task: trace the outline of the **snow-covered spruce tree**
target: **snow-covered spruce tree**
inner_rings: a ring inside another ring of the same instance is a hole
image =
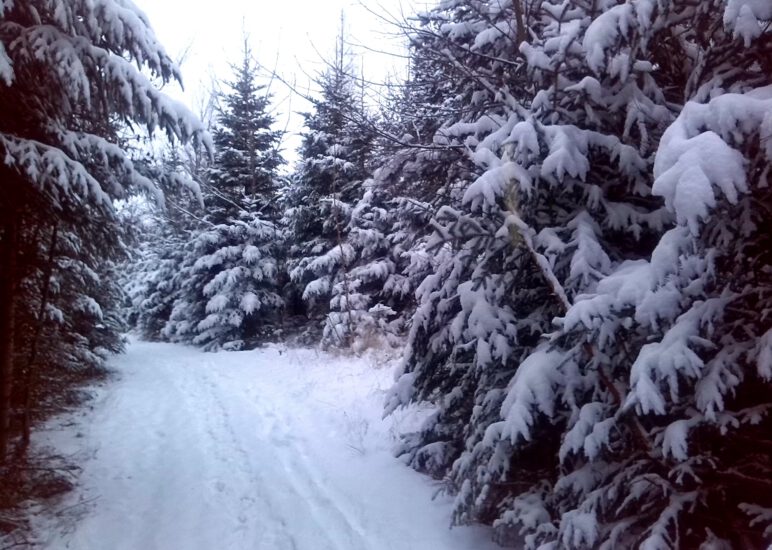
[[[276,223],[280,177],[276,171],[283,161],[279,151],[280,133],[271,128],[274,119],[270,112],[270,95],[264,87],[256,84],[257,72],[247,43],[241,66],[234,67],[235,79],[229,85],[230,91],[221,97],[216,126],[213,132],[215,154],[213,163],[203,174],[203,193],[207,212],[203,225],[186,247],[186,256],[172,284],[180,285],[164,335],[173,340],[191,342],[209,349],[241,349],[267,339],[277,327],[284,304],[281,294],[281,272],[279,264],[283,238]]]
[[[16,450],[18,455],[26,451],[34,420],[53,411],[60,410],[62,395],[66,389],[101,368],[110,354],[121,351],[124,326],[120,314],[121,290],[114,272],[114,262],[122,256],[122,229],[96,209],[90,209],[88,205],[78,205],[76,210],[63,208],[55,212],[40,203],[24,214],[24,223],[20,225],[20,242],[25,244],[20,252],[18,298],[24,300],[25,307],[17,310],[14,322],[14,384],[11,395],[11,404],[21,422],[10,425],[11,433],[21,432],[20,443]]]
[[[427,47],[428,42],[437,43],[437,38],[429,33],[419,34],[409,33],[411,51],[410,76],[405,82],[393,88],[384,106],[373,149],[371,165],[377,168],[365,185],[366,192],[354,207],[346,232],[346,245],[350,251],[346,285],[340,272],[332,285],[331,311],[325,324],[323,343],[330,346],[356,347],[398,342],[394,337],[404,335],[415,308],[415,292],[421,281],[442,262],[442,254],[426,251],[427,240],[432,233],[430,221],[433,213],[440,205],[459,200],[456,183],[468,179],[471,164],[460,144],[450,144],[440,130],[455,120],[449,113],[458,113],[455,77],[464,78],[437,49]]]
[[[147,151],[133,163],[164,191],[165,208],[147,204],[144,200],[132,199],[121,204],[119,214],[123,225],[133,229],[130,241],[130,253],[122,264],[121,284],[127,294],[124,317],[131,328],[136,329],[142,337],[151,341],[163,339],[163,330],[169,319],[174,302],[180,292],[178,275],[185,259],[186,245],[192,233],[200,228],[200,218],[202,207],[200,187],[196,182],[201,157],[187,148],[176,146],[160,152]]]
[[[283,300],[278,292],[279,270],[276,259],[281,238],[274,224],[263,220],[246,210],[241,216],[229,218],[225,223],[208,226],[196,235],[186,247],[186,256],[172,284],[179,284],[180,292],[174,303],[169,321],[164,329],[164,335],[174,341],[190,342],[210,350],[222,349],[236,350],[251,346],[270,338],[279,321]]]
[[[61,219],[46,232],[47,247],[40,252],[48,255],[37,276],[25,278],[22,284],[29,287],[28,295],[40,309],[31,320],[34,324],[28,328],[40,331],[39,342],[29,342],[26,347],[28,354],[35,353],[48,372],[40,372],[41,377],[65,376],[64,371],[80,373],[101,366],[110,355],[122,350],[122,334],[125,329],[120,307],[123,295],[116,272],[116,265],[124,256],[122,232],[113,220],[104,218],[100,212],[78,212],[78,217],[71,221]],[[48,384],[43,384],[42,391],[58,383],[52,378]],[[25,369],[32,369],[34,365],[27,365]],[[28,377],[34,373],[24,372]]]
[[[645,11],[646,4],[624,5],[611,9],[586,31],[584,45],[590,63],[597,75],[614,74],[614,59],[631,39],[630,29],[649,39],[638,52],[659,51],[679,60],[682,77],[679,95],[688,101],[656,143],[652,193],[662,198],[677,222],[663,233],[650,255],[630,256],[573,301],[550,341],[525,361],[523,378],[514,380],[502,411],[506,421],[490,431],[511,442],[529,431],[528,416],[548,411],[565,418],[560,454],[562,469],[554,487],[553,540],[581,540],[587,545],[652,548],[693,547],[760,548],[772,542],[772,501],[769,490],[772,422],[770,391],[770,239],[764,224],[769,215],[770,124],[772,113],[770,3],[718,2],[701,3],[675,2],[663,9]],[[527,393],[549,379],[555,384],[536,401]]]
[[[163,96],[137,66],[163,81],[179,78],[176,67],[157,42],[144,16],[130,4],[106,0],[100,2],[32,0],[23,2],[5,2],[0,5],[0,98],[5,107],[0,118],[1,172],[7,188],[0,200],[0,249],[0,330],[4,334],[0,344],[0,457],[5,456],[11,430],[9,413],[28,388],[19,391],[23,373],[51,366],[41,364],[41,355],[20,353],[28,331],[17,330],[28,323],[39,327],[50,311],[41,298],[59,297],[53,314],[60,326],[55,338],[33,338],[31,349],[43,343],[58,366],[75,358],[67,349],[68,340],[90,354],[94,365],[102,354],[97,348],[107,341],[95,335],[104,330],[108,340],[113,339],[115,327],[103,321],[111,316],[106,263],[115,247],[99,248],[114,227],[112,199],[124,196],[130,188],[157,196],[155,185],[137,172],[116,139],[116,120],[141,125],[151,132],[159,129],[184,141],[201,134],[200,124],[185,110]],[[57,263],[41,272],[28,264],[33,258],[50,258]],[[56,261],[55,257],[71,250],[78,255],[70,261]],[[91,280],[92,286],[77,283],[82,274]],[[29,321],[23,317],[42,311],[43,315]],[[30,295],[33,280],[38,282],[35,293]],[[91,316],[79,315],[84,308],[90,310]],[[52,242],[54,255],[45,254]],[[95,236],[86,232],[97,229]]]
[[[443,478],[464,449],[465,440],[481,438],[480,430],[497,415],[496,391],[502,391],[525,350],[532,346],[557,310],[526,248],[511,238],[508,232],[500,233],[507,206],[499,205],[468,215],[462,215],[464,193],[477,176],[486,169],[484,165],[448,181],[449,189],[433,225],[440,231],[430,244],[431,250],[444,255],[444,260],[418,287],[419,308],[412,321],[405,375],[400,379],[391,406],[410,399],[433,399],[440,407],[419,433],[407,438],[404,449],[414,467]],[[423,58],[436,58],[435,63],[454,78],[446,79],[456,86],[447,90],[448,122],[435,131],[433,142],[458,147],[476,148],[486,136],[497,130],[489,147],[500,147],[513,128],[509,123],[510,111],[520,114],[527,110],[519,103],[528,93],[513,96],[503,83],[518,76],[525,80],[526,64],[515,62],[517,50],[513,12],[483,3],[444,2],[436,11],[425,15],[416,35],[424,38],[416,43]],[[489,16],[506,27],[506,32],[497,31],[485,20]],[[470,159],[480,163],[483,155],[473,155]],[[513,175],[514,162],[505,167]],[[494,520],[480,516],[481,522]],[[480,49],[472,49],[479,41]]]
[[[699,411],[699,381],[710,369],[702,369],[727,333],[716,331],[716,316],[691,317],[690,351],[664,361],[673,349],[664,343],[656,366],[646,358],[649,340],[661,340],[686,305],[726,291],[712,261],[720,243],[728,248],[731,232],[750,232],[755,220],[713,237],[711,245],[700,244],[662,182],[653,158],[663,131],[675,119],[684,97],[701,103],[728,90],[742,92],[764,85],[770,39],[761,22],[768,16],[759,6],[741,2],[573,2],[554,3],[445,2],[434,15],[447,45],[441,53],[474,74],[472,96],[487,106],[481,117],[464,119],[448,131],[469,146],[481,176],[466,186],[463,209],[445,208],[438,213],[436,247],[453,247],[453,259],[423,283],[404,374],[396,386],[391,405],[415,398],[437,402],[438,413],[404,445],[414,466],[448,478],[451,489],[458,492],[455,522],[492,521],[502,543],[523,534],[527,548],[548,544],[573,548],[694,545],[718,535],[740,547],[757,544],[765,512],[758,500],[725,497],[743,485],[737,478],[717,476],[720,452],[696,452],[690,462],[680,438],[690,423],[678,422],[667,432],[668,423]],[[744,106],[734,113],[727,107],[712,129],[705,115],[688,128],[695,135],[710,128],[733,146],[749,148],[744,168],[760,177],[763,162],[763,124]],[[764,425],[763,402],[751,414],[743,407],[724,424],[709,412],[694,424],[718,434],[747,420],[751,434]],[[713,377],[723,406],[743,378],[736,362]],[[662,258],[669,249],[672,268],[649,281],[632,267]],[[679,201],[705,215],[714,198],[689,197],[693,181],[687,177]],[[660,409],[630,397],[644,386],[664,391]],[[732,525],[706,532],[712,510],[732,511]],[[763,324],[740,338],[762,358]],[[675,142],[665,137],[656,165],[661,166]],[[736,247],[728,264],[737,267],[737,257],[757,245]],[[545,341],[541,336],[553,332],[552,317],[563,318],[558,331]],[[764,288],[759,269],[747,287]],[[672,273],[684,271],[684,282],[673,287]],[[751,318],[733,320],[738,335]],[[673,231],[681,231],[683,240],[673,249]],[[730,439],[722,460],[733,460]],[[692,390],[688,400],[680,388],[686,383]],[[663,232],[674,221],[687,226]],[[742,511],[756,514],[743,524]],[[721,175],[724,187],[737,180]],[[754,469],[744,463],[740,478]]]
[[[381,203],[374,187],[374,179],[364,183],[365,189],[364,195],[352,209],[350,220],[345,229],[345,241],[341,248],[347,251],[345,271],[340,269],[333,273],[329,304],[330,310],[324,325],[322,343],[326,346],[351,348],[358,351],[375,346],[380,347],[398,343],[393,337],[401,332],[399,319],[395,319],[396,312],[389,304],[388,295],[393,288],[387,289],[387,284],[395,275],[396,265],[393,254],[394,247],[389,237],[396,220],[385,204]]]
[[[285,163],[280,151],[282,133],[272,128],[275,119],[271,111],[271,94],[265,86],[257,83],[258,73],[248,42],[245,38],[242,63],[233,66],[233,80],[226,83],[229,91],[219,96],[216,108],[216,124],[212,134],[216,148],[215,159],[204,175],[208,220],[214,223],[222,222],[241,210],[257,209],[262,219],[275,222],[278,216],[277,201],[281,180],[277,172],[279,167]]]
[[[145,232],[131,259],[131,267],[128,271],[129,277],[124,286],[129,302],[129,313],[127,321],[143,338],[151,341],[163,339],[163,330],[169,319],[174,302],[179,292],[177,276],[181,269],[185,258],[186,244],[189,233],[178,230],[162,217],[154,219],[151,227],[145,227]]]
[[[291,281],[286,291],[291,315],[304,314],[316,321],[329,312],[329,303],[334,286],[339,282],[344,288],[344,293],[349,294],[347,269],[353,258],[353,251],[345,241],[353,207],[364,194],[363,184],[369,175],[373,132],[351,72],[349,57],[340,45],[336,53],[336,63],[318,78],[320,97],[313,101],[314,112],[306,115],[306,130],[300,150],[299,166],[292,179],[287,198],[288,210],[285,219],[292,243],[289,249],[287,266]]]

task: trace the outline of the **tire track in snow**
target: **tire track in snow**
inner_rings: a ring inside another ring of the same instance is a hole
[[[206,369],[203,377],[222,421],[220,432],[228,435],[228,445],[240,459],[241,468],[253,482],[254,491],[267,494],[262,499],[271,511],[281,508],[281,503],[271,501],[270,494],[275,494],[278,487],[292,496],[291,510],[286,510],[288,514],[297,513],[300,508],[308,507],[309,516],[303,519],[313,521],[315,535],[320,538],[318,549],[343,550],[350,548],[367,550],[367,546],[362,539],[357,540],[354,546],[338,544],[339,537],[331,535],[338,532],[323,508],[311,505],[315,502],[314,491],[306,487],[312,478],[305,480],[286,467],[287,463],[291,458],[285,451],[292,436],[285,433],[280,437],[276,435],[276,415],[269,409],[256,405],[255,400],[249,399],[235,388],[226,387],[227,377],[220,374],[216,382],[212,373],[216,373],[217,369]],[[222,397],[223,392],[231,402],[239,404],[238,411],[250,411],[249,419],[255,428],[239,438],[230,419],[230,415]],[[290,527],[286,520],[277,516],[275,523],[281,526],[279,538],[283,539],[285,545],[264,546],[266,550],[280,550],[298,547],[289,532]],[[252,465],[256,460],[259,464],[256,468],[271,475],[260,474]],[[328,500],[329,510],[335,510],[334,504]],[[245,447],[251,448],[252,453],[246,452]],[[265,438],[255,437],[262,433]]]
[[[322,474],[313,466],[301,439],[295,435],[297,431],[287,415],[274,413],[281,409],[264,398],[260,400],[256,399],[259,416],[269,421],[268,434],[276,449],[281,449],[279,463],[283,465],[285,474],[297,493],[303,500],[311,505],[312,512],[317,522],[329,530],[338,534],[335,540],[331,539],[337,549],[344,550],[352,548],[369,550],[371,546],[366,532],[354,514],[345,510],[328,486],[324,483]],[[261,396],[275,395],[279,391],[275,388],[264,388]]]
[[[208,424],[207,431],[213,443],[214,454],[221,465],[213,481],[216,490],[221,496],[225,507],[233,510],[237,522],[234,531],[240,534],[240,545],[236,548],[248,548],[258,550],[297,550],[297,545],[290,533],[285,519],[277,513],[275,503],[269,498],[270,494],[265,489],[268,485],[264,476],[256,470],[242,440],[238,437],[231,420],[231,415],[218,391],[218,386],[211,374],[217,371],[213,363],[207,362],[197,368],[200,383],[196,385],[199,403],[209,403],[207,419]]]
[[[93,412],[78,416],[76,427],[51,432],[55,449],[55,437],[64,436],[63,448],[84,456],[79,488],[37,524],[42,549],[54,550],[490,550],[484,539],[447,533],[448,510],[431,501],[432,488],[382,450],[353,458],[347,445],[348,425],[340,419],[340,413],[371,414],[358,404],[369,395],[357,377],[371,375],[359,366],[304,352],[283,354],[271,349],[240,353],[207,354],[184,346],[136,342],[114,363],[118,373],[93,406]],[[81,505],[80,521],[64,524],[57,511]]]

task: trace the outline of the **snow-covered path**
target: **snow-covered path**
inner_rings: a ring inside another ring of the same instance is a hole
[[[445,499],[431,500],[437,486],[395,460],[390,452],[395,431],[414,420],[408,415],[380,420],[383,391],[391,383],[390,369],[364,360],[332,358],[307,350],[268,349],[248,352],[207,354],[182,346],[133,342],[126,354],[114,360],[118,376],[101,390],[93,409],[68,428],[54,427],[40,435],[40,444],[52,445],[63,453],[79,453],[83,469],[78,489],[61,504],[60,510],[82,509],[74,526],[68,513],[37,520],[42,546],[50,549],[203,550],[484,550],[491,547],[484,529],[460,528],[448,530],[449,502]]]

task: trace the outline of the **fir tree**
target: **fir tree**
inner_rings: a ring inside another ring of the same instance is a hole
[[[754,472],[767,470],[760,452],[741,446],[768,426],[767,401],[750,387],[770,383],[764,366],[766,328],[730,304],[747,297],[765,303],[764,269],[745,268],[742,278],[735,271],[742,257],[759,266],[767,262],[757,220],[765,199],[740,197],[765,181],[762,112],[767,106],[769,34],[761,22],[771,14],[759,5],[741,2],[577,2],[559,3],[445,2],[427,18],[425,34],[443,46],[437,51],[470,76],[453,94],[474,106],[440,136],[468,146],[478,177],[462,182],[462,204],[439,208],[435,221],[434,249],[452,251],[447,261],[419,287],[420,306],[413,321],[405,370],[392,395],[392,406],[414,399],[432,399],[439,408],[419,433],[407,438],[403,449],[414,466],[446,479],[457,496],[455,522],[492,522],[499,540],[535,547],[666,547],[724,543],[738,548],[760,546],[769,506]],[[727,521],[719,527],[708,518],[716,509]],[[711,230],[701,229],[711,215]]]
[[[146,151],[134,162],[146,176],[157,183],[164,193],[164,208],[141,201],[133,200],[125,201],[120,211],[123,226],[132,228],[134,232],[130,239],[130,253],[123,263],[122,286],[127,294],[125,317],[130,326],[136,329],[143,338],[150,340],[164,340],[163,330],[170,317],[174,302],[180,294],[178,275],[185,259],[186,244],[201,224],[200,215],[203,206],[200,186],[197,182],[201,156],[180,147],[173,147],[159,153],[147,151],[152,144],[143,140],[143,147]]]
[[[271,95],[265,87],[257,83],[258,74],[248,43],[245,39],[242,64],[233,67],[234,79],[226,84],[230,91],[218,97],[217,124],[213,131],[213,139],[215,146],[215,160],[204,175],[207,191],[207,207],[210,221],[217,223],[246,209],[257,210],[263,219],[274,222],[277,218],[277,199],[281,180],[278,175],[278,168],[285,163],[280,152],[281,132],[272,128],[275,119],[270,110]]]
[[[202,174],[207,213],[202,224],[188,243],[176,277],[179,290],[163,333],[172,340],[192,342],[208,349],[239,349],[264,341],[276,330],[284,304],[280,294],[282,236],[276,224],[278,213],[276,209],[281,179],[277,170],[283,162],[279,149],[281,134],[271,128],[275,120],[269,111],[270,97],[265,88],[256,84],[257,72],[246,42],[241,66],[234,67],[235,77],[228,92],[221,97],[213,139],[215,147],[214,161]]]
[[[70,364],[98,365],[108,349],[117,349],[115,324],[111,321],[113,303],[117,306],[107,262],[120,247],[112,202],[133,190],[161,196],[153,183],[138,172],[121,146],[115,121],[126,121],[185,140],[201,135],[202,128],[192,115],[164,97],[136,67],[141,66],[164,83],[180,77],[175,66],[157,42],[144,16],[133,8],[114,2],[36,1],[4,3],[0,7],[3,29],[0,35],[0,100],[9,107],[0,118],[0,152],[5,160],[1,169],[9,190],[0,201],[1,237],[0,331],[4,334],[0,346],[0,457],[4,457],[9,439],[11,401],[34,390],[28,386],[39,376],[25,375],[26,389],[19,370],[39,373],[43,356],[35,352],[43,340],[38,329],[32,331],[32,340],[25,342],[27,324],[38,327],[52,314],[61,327],[56,338],[46,339],[47,357],[58,366]],[[50,258],[54,266],[35,269],[35,258]],[[30,319],[30,309],[43,315]]]
[[[344,287],[348,286],[348,265],[353,260],[351,248],[345,242],[353,205],[363,196],[363,185],[369,174],[373,133],[362,103],[356,94],[356,87],[341,40],[334,65],[319,78],[320,98],[314,101],[314,112],[306,115],[306,130],[300,151],[300,163],[288,192],[286,221],[293,243],[288,252],[288,267],[291,283],[287,291],[293,314],[303,313],[317,320],[329,311],[329,301],[337,279]]]
[[[345,347],[367,341],[377,344],[386,341],[395,342],[394,336],[405,336],[416,307],[415,294],[422,282],[442,265],[446,250],[427,250],[432,231],[431,218],[440,207],[460,203],[459,184],[470,177],[473,164],[465,153],[464,146],[448,134],[463,101],[458,85],[469,76],[444,56],[442,39],[435,34],[436,21],[426,20],[430,32],[416,33],[409,29],[411,56],[409,78],[393,90],[385,106],[386,114],[379,123],[373,165],[377,167],[362,199],[354,208],[346,243],[352,251],[349,267],[350,287],[354,289],[350,300],[346,300],[345,287],[339,282],[333,286],[332,310],[325,328],[323,343]],[[349,331],[354,332],[354,340],[338,337]],[[348,317],[356,320],[347,324]]]

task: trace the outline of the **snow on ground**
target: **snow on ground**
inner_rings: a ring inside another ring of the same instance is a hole
[[[284,350],[278,347],[245,352],[212,354],[177,345],[132,342],[126,354],[115,359],[116,377],[99,391],[92,410],[63,422],[55,422],[38,434],[37,445],[46,445],[79,461],[83,468],[78,488],[52,511],[39,514],[34,521],[41,548],[89,550],[486,550],[495,548],[485,528],[448,528],[451,506],[448,498],[431,499],[438,487],[431,480],[412,471],[391,455],[396,433],[415,424],[421,411],[403,412],[381,421],[384,392],[392,384],[392,368],[369,359],[338,358],[308,350]]]

